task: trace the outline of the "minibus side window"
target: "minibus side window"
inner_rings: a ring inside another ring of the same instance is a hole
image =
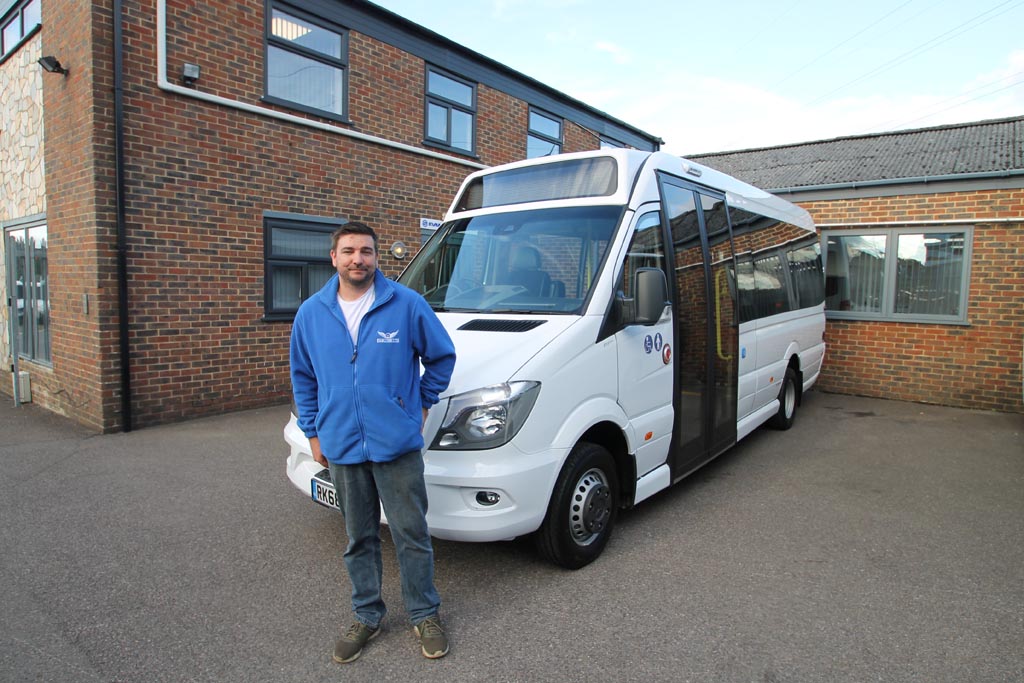
[[[643,267],[664,268],[664,245],[661,222],[661,215],[659,211],[652,211],[642,216],[638,219],[634,233],[625,258],[618,288],[626,298],[633,297],[634,275],[637,269]]]

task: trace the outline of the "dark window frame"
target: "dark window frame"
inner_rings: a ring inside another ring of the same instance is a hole
[[[266,212],[264,218],[264,321],[292,321],[298,309],[274,307],[273,298],[275,281],[274,272],[276,268],[289,267],[297,267],[301,269],[300,282],[300,304],[315,293],[309,286],[308,268],[312,265],[325,265],[332,266],[330,255],[330,237],[334,230],[347,222],[343,219],[336,219],[270,212]],[[323,257],[303,257],[284,255],[274,252],[273,235],[274,229],[290,229],[324,233],[326,247]]]
[[[477,127],[478,119],[478,84],[444,69],[426,63],[424,73],[424,145],[443,149],[467,156],[476,157],[478,133]],[[472,93],[472,102],[469,106],[434,93],[430,91],[430,76],[431,72],[438,75],[469,87]],[[452,111],[459,111],[471,117],[472,140],[471,149],[454,146],[452,142]],[[447,110],[446,119],[446,140],[429,136],[430,124],[430,105],[441,107]]]
[[[42,24],[41,17],[41,0],[23,0],[14,5],[0,20],[0,63],[4,62],[41,29]],[[40,21],[29,27],[24,26],[25,8],[34,4],[40,8]],[[7,27],[16,21],[20,23],[19,38],[10,45],[4,44],[4,37]]]
[[[349,59],[349,29],[287,3],[276,0],[267,0],[265,7],[264,48],[264,74],[263,78],[264,94],[259,101],[311,114],[350,125],[349,108],[349,88],[350,82]],[[269,94],[270,86],[270,47],[277,48],[306,59],[310,59],[340,70],[342,77],[341,113],[311,106],[278,96]],[[321,52],[309,49],[273,35],[272,25],[273,13],[275,9],[317,26],[322,29],[338,34],[341,40],[340,58],[334,58]]]
[[[531,156],[529,152],[530,148],[530,139],[533,138],[542,143],[546,143],[554,146],[554,151],[540,156],[552,156],[562,153],[564,142],[564,118],[551,114],[537,107],[530,106],[528,110],[527,129],[526,158],[539,158],[536,156]],[[542,132],[532,127],[532,120],[534,115],[536,115],[558,125],[559,136],[555,138]]]

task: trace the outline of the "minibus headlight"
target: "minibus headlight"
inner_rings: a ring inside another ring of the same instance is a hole
[[[451,397],[443,423],[432,444],[431,449],[450,450],[480,450],[498,447],[510,441],[520,429],[534,406],[541,386],[539,382],[512,382],[487,387]]]

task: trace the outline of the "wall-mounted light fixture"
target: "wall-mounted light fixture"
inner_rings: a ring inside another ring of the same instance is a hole
[[[69,70],[63,67],[57,58],[53,56],[44,56],[39,59],[38,62],[46,72],[57,73],[66,76],[69,72]]]
[[[199,65],[188,63],[184,63],[182,67],[182,75],[181,73],[182,80],[186,86],[193,86],[198,79],[200,78],[201,70]]]
[[[390,249],[390,252],[393,257],[399,260],[403,260],[408,254],[408,248],[403,242],[399,241],[393,243]]]

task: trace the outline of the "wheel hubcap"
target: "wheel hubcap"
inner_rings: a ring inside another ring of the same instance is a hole
[[[796,403],[796,395],[795,386],[791,383],[787,383],[784,400],[785,400],[785,415],[789,418],[794,414]]]
[[[576,484],[570,503],[569,516],[570,530],[573,540],[580,545],[587,545],[593,542],[605,528],[611,513],[611,491],[601,470],[593,469],[585,473]]]

